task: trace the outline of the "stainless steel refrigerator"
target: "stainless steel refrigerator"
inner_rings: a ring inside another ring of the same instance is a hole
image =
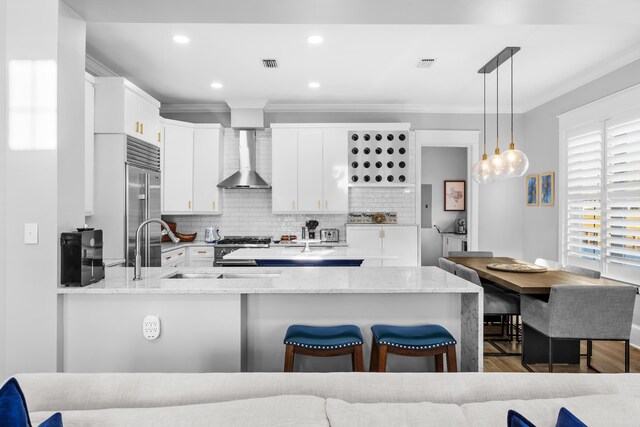
[[[126,266],[133,266],[135,258],[136,232],[140,224],[147,219],[161,217],[161,187],[160,154],[159,147],[130,138],[127,139],[126,185],[126,215],[125,219],[126,241]],[[142,267],[161,267],[161,229],[158,223],[151,223],[142,230],[141,237]]]

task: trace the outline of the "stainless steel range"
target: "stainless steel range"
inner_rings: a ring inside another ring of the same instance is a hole
[[[243,248],[269,248],[271,241],[271,236],[227,236],[217,243],[214,250],[214,267],[231,266],[256,266],[255,260],[227,260],[223,259],[224,256],[237,250]]]

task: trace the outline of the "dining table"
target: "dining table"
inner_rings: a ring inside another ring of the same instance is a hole
[[[562,270],[550,268],[540,271],[513,272],[496,270],[487,266],[494,264],[530,264],[523,261],[508,257],[446,257],[446,259],[469,268],[475,270],[482,281],[490,282],[507,291],[523,295],[528,295],[547,300],[553,285],[562,284],[582,285],[586,286],[597,285],[608,285],[612,286],[629,285],[623,282],[605,278],[593,278]],[[548,363],[548,337],[523,322],[522,329],[522,354],[521,359],[524,365],[539,363]],[[558,363],[580,364],[580,340],[567,340],[558,341],[554,346],[553,362]]]

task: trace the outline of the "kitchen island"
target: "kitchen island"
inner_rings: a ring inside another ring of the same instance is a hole
[[[58,287],[61,308],[61,336],[62,370],[66,372],[188,372],[281,371],[284,357],[283,337],[287,327],[295,323],[322,325],[351,323],[361,327],[364,339],[365,369],[368,365],[372,325],[378,323],[408,325],[437,323],[448,329],[458,341],[459,366],[462,371],[482,371],[482,288],[434,267],[352,267],[224,268],[142,268],[142,280],[133,281],[133,268],[110,268],[104,281],[85,287]],[[330,358],[301,357],[296,359],[296,370],[307,371],[349,370],[351,360],[346,356]],[[433,369],[432,358],[389,357],[388,371],[424,371]],[[142,320],[148,314],[158,315],[161,323],[160,338],[152,341],[145,340],[142,334]]]

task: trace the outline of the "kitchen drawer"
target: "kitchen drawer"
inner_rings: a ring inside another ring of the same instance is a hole
[[[181,259],[174,262],[170,262],[169,264],[163,264],[162,268],[171,268],[182,267],[186,266],[186,262],[185,259]]]
[[[189,257],[190,259],[201,258],[214,258],[215,254],[214,247],[209,246],[211,247],[192,247],[188,249],[189,251]]]
[[[172,266],[177,263],[182,264],[186,263],[186,248],[177,249],[163,253],[162,256],[162,264],[161,262],[162,267],[168,266]]]
[[[213,267],[214,259],[215,258],[189,258],[189,261],[187,267]]]

